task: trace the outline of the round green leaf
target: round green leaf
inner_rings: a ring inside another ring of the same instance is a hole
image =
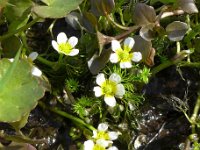
[[[48,4],[48,6],[45,6],[37,5],[33,7],[32,11],[38,15],[39,16],[43,18],[61,18],[66,16],[66,14],[75,9],[79,7],[77,6],[83,1],[81,0],[53,0],[49,1],[45,0],[46,4]]]
[[[0,114],[0,122],[15,122],[21,120],[22,117],[28,113],[37,105],[37,101],[44,95],[45,89],[41,84],[38,78],[32,75],[32,70],[33,66],[26,60],[20,60],[12,62],[10,60],[6,59],[2,59],[0,62],[0,107],[1,105]]]

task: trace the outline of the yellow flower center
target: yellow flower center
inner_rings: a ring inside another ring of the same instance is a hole
[[[101,85],[102,93],[108,96],[111,96],[115,95],[117,89],[116,85],[118,85],[114,82],[109,80],[107,80]]]
[[[127,48],[124,50],[120,49],[116,51],[117,55],[118,55],[119,61],[124,62],[130,62],[133,56],[133,53],[129,53],[130,51],[131,50]]]
[[[63,43],[59,44],[59,50],[67,55],[70,53],[73,47],[67,42],[65,43]]]
[[[99,131],[98,130],[96,139],[100,139],[109,140],[110,139],[108,133],[104,131]]]
[[[95,144],[93,148],[93,150],[105,150],[105,148],[97,144]]]

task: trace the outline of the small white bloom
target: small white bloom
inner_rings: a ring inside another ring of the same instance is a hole
[[[119,135],[119,133],[118,132],[110,131],[112,132],[108,132],[110,139],[111,141],[112,139],[112,141],[117,139]]]
[[[73,56],[77,55],[79,52],[79,50],[78,49],[74,49],[74,48],[77,44],[78,42],[78,38],[77,38],[74,36],[73,36],[68,39],[65,33],[63,32],[62,32],[58,34],[57,38],[57,42],[54,40],[52,40],[52,45],[55,50],[59,52],[57,53],[62,53],[66,55]]]
[[[118,150],[118,148],[114,146],[110,147],[106,150]]]
[[[36,52],[31,52],[28,57],[33,61],[38,57],[38,53]]]
[[[119,41],[115,40],[114,39],[111,43],[111,47],[114,52],[110,56],[110,60],[113,64],[114,63],[120,62],[120,67],[123,68],[131,68],[132,66],[132,62],[130,61],[139,62],[142,58],[142,54],[139,52],[131,52],[133,47],[135,43],[134,39],[130,37],[126,38],[124,42],[123,49],[121,48],[120,43]]]
[[[121,82],[121,78],[118,74],[114,73],[108,78],[110,79],[105,79],[105,75],[102,73],[100,73],[96,78],[96,83],[100,86],[95,86],[93,90],[95,92],[95,96],[98,97],[104,95],[104,100],[107,105],[111,107],[114,107],[116,105],[116,101],[115,97],[120,98],[122,98],[125,93],[125,89],[123,85],[119,82]]]
[[[92,140],[88,140],[84,142],[84,150],[93,150],[94,144],[94,142]]]
[[[32,75],[39,77],[43,74],[42,73],[41,70],[34,66],[33,65],[32,69],[31,73],[32,71]]]

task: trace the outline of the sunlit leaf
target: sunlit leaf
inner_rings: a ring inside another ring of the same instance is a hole
[[[179,7],[180,5],[181,9],[184,9],[182,10],[190,14],[193,13],[198,13],[198,10],[195,4],[194,0],[177,0],[177,3]]]
[[[143,26],[151,23],[154,23],[156,19],[156,14],[154,8],[151,6],[149,6],[143,3],[137,3],[134,10],[133,19],[136,24],[139,25]]]
[[[3,122],[15,122],[21,120],[22,117],[28,113],[37,105],[37,101],[43,96],[46,89],[46,87],[44,87],[42,82],[36,77],[32,75],[32,70],[33,66],[26,60],[21,60],[15,61],[13,62],[5,58],[0,61],[0,103],[1,107],[0,112],[0,121]]]
[[[37,5],[33,7],[32,11],[38,15],[39,16],[43,18],[60,18],[64,17],[71,11],[78,8],[79,4],[84,0],[66,0],[68,1],[60,0],[44,0],[46,1],[42,1],[44,2],[49,6],[45,6]]]
[[[178,41],[182,40],[184,36],[188,29],[188,25],[186,23],[178,21],[175,21],[171,23],[166,27],[166,31],[168,35],[168,38],[172,41]]]

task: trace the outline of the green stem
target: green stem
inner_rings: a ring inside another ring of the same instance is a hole
[[[180,47],[180,42],[176,42],[177,48],[177,54],[180,53],[181,48]]]
[[[37,60],[46,65],[53,68],[57,63],[58,62],[54,62],[47,60],[40,56],[39,57],[38,55]]]
[[[38,144],[47,143],[47,141],[43,139],[36,140],[32,139],[29,138],[24,136],[18,135],[9,135],[1,133],[0,132],[0,137],[6,140],[10,141],[14,141],[19,143],[23,143]]]
[[[80,118],[74,117],[74,116],[69,114],[66,112],[62,111],[55,107],[53,108],[47,107],[43,102],[39,102],[39,104],[40,106],[53,112],[60,115],[73,121],[78,124],[82,125],[93,131],[94,130],[96,130],[94,127],[86,123],[82,120]]]
[[[162,70],[174,64],[175,64],[174,61],[169,60],[167,61],[166,61],[163,63],[152,69],[151,74],[152,72],[152,76],[156,76],[154,75],[156,74]]]
[[[121,25],[117,23],[108,15],[106,15],[106,18],[114,25],[120,29],[125,30],[130,30],[130,27],[126,27]]]
[[[18,29],[8,33],[2,36],[0,36],[0,41],[1,41],[14,35],[27,29],[37,22],[40,18],[37,18],[33,20],[24,26]]]
[[[178,66],[183,67],[189,67],[200,68],[200,62],[186,62],[184,61],[179,63],[181,64]]]
[[[190,120],[192,121],[192,133],[197,133],[195,131],[196,121],[200,107],[200,94],[198,94],[198,97],[194,108],[193,113]]]

